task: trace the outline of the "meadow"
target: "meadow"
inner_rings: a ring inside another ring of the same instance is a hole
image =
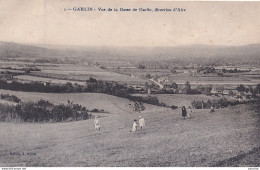
[[[0,123],[0,132],[2,135],[0,142],[0,166],[69,166],[107,166],[111,167],[116,166],[130,166],[134,167],[143,166],[172,166],[176,167],[191,166],[239,166],[254,167],[260,165],[259,152],[260,145],[259,140],[259,104],[241,105],[217,110],[213,113],[209,113],[209,109],[199,110],[194,110],[193,115],[191,119],[182,120],[179,109],[174,111],[158,107],[155,109],[140,113],[146,120],[145,129],[133,133],[129,132],[131,128],[133,119],[137,118],[140,114],[122,110],[123,106],[121,98],[119,103],[117,103],[120,111],[116,114],[111,114],[100,118],[101,124],[101,131],[96,132],[94,129],[93,119],[81,121],[64,123],[47,123],[43,124],[31,123]]]
[[[133,102],[127,99],[114,96],[100,93],[45,93],[29,92],[25,92],[6,90],[0,89],[0,93],[5,94],[14,95],[21,99],[22,103],[23,102],[37,101],[41,99],[47,100],[53,103],[58,104],[62,103],[67,104],[69,100],[73,102],[75,104],[79,104],[86,107],[87,109],[91,110],[96,108],[97,109],[103,109],[108,112],[111,113],[118,113],[123,111],[126,112],[130,112],[132,111],[129,106],[129,104],[133,104]],[[158,107],[152,105],[146,104],[144,104],[146,108],[146,112],[147,111],[153,110]]]

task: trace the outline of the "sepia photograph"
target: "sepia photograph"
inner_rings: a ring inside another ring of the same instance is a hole
[[[0,166],[2,170],[14,167],[28,168],[33,167],[201,167],[244,167],[250,169],[259,170],[260,162],[260,1],[195,1],[105,0],[0,0]]]

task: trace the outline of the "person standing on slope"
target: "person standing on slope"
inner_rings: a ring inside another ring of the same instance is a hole
[[[141,116],[139,116],[139,125],[142,130],[145,125],[145,121],[143,117]]]
[[[192,107],[190,105],[187,110],[187,115],[188,113],[187,117],[190,118],[191,118],[192,114]]]
[[[99,116],[95,116],[94,124],[95,126],[95,130],[101,131],[100,130],[100,121],[98,117]]]
[[[182,115],[183,119],[185,119],[187,115],[187,111],[185,106],[183,106],[182,109]]]
[[[132,130],[129,132],[135,132],[137,129],[137,125],[136,121],[138,120],[135,119],[133,123]]]

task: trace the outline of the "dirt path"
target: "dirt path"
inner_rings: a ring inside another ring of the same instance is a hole
[[[156,81],[152,78],[150,79],[148,79],[158,85],[160,88],[161,90],[163,87],[163,85]]]

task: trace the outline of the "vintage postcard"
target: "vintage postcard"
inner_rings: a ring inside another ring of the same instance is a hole
[[[245,167],[258,170],[260,165],[260,19],[260,2],[226,1],[156,1],[142,0],[138,1],[60,0],[0,0],[0,167],[4,170],[14,167],[26,168],[31,167]]]

